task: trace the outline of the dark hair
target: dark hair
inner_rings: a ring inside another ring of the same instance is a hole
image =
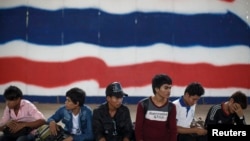
[[[172,80],[168,75],[164,74],[157,74],[153,77],[152,82],[152,88],[154,95],[156,93],[155,88],[160,88],[163,84],[167,84],[172,85]]]
[[[23,94],[22,92],[18,87],[14,86],[10,85],[12,86],[7,87],[4,92],[4,94],[3,94],[6,100],[15,100],[19,98],[21,98],[22,100]]]
[[[184,94],[187,93],[191,96],[196,96],[194,95],[200,96],[204,95],[205,91],[202,85],[198,82],[193,82],[189,84],[186,88],[184,92]]]
[[[230,98],[232,98],[236,104],[237,103],[240,104],[240,105],[242,109],[246,109],[247,107],[248,102],[246,94],[244,94],[244,93],[240,91],[236,91],[236,92],[232,94]]]
[[[78,104],[76,103],[79,102],[79,106],[81,106],[85,103],[85,99],[86,95],[85,91],[79,88],[75,87],[73,88],[72,88],[66,92],[66,97],[69,97],[71,99],[74,104]]]

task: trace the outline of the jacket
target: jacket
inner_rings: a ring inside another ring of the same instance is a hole
[[[79,114],[79,122],[82,134],[78,135],[72,135],[74,141],[86,141],[93,140],[92,119],[92,112],[91,108],[85,105],[83,105]],[[51,121],[55,121],[57,123],[60,121],[65,125],[64,128],[65,131],[69,133],[71,132],[73,126],[72,119],[72,113],[69,109],[68,111],[65,106],[61,106],[55,113],[55,114],[48,118],[47,123],[48,121],[48,125]]]
[[[112,118],[109,113],[108,107],[108,103],[106,102],[105,102],[93,111],[93,125],[94,135],[97,141],[102,137],[105,137],[107,141],[122,141],[124,137],[132,138],[133,132],[132,122],[129,110],[126,106],[122,104],[117,110],[117,111],[114,117]]]

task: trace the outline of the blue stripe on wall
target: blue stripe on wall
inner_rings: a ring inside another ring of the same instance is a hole
[[[33,102],[44,103],[62,103],[62,105],[65,101],[65,97],[63,96],[24,96],[24,98],[29,100]],[[228,100],[229,97],[201,97],[199,101],[198,100],[198,104],[216,104],[221,103]],[[87,104],[100,104],[106,101],[105,97],[97,96],[87,96],[85,102]],[[124,97],[124,98],[123,102],[129,104],[136,104],[142,99],[146,97]],[[2,94],[0,96],[0,102],[4,102],[4,98]],[[171,97],[170,100],[172,101],[178,98],[179,97]],[[250,104],[250,97],[248,97],[248,104]]]
[[[151,13],[134,12],[129,14],[117,15],[103,12],[97,9],[66,9],[54,11],[49,11],[27,7],[16,7],[18,8],[6,9],[0,9],[0,44],[19,39],[36,44],[53,45],[59,45],[68,44],[76,42],[84,42],[104,46],[113,47],[142,46],[151,45],[157,43],[164,43],[182,47],[185,46],[201,45],[209,47],[215,47],[237,45],[245,45],[250,46],[250,29],[248,25],[234,13],[228,12],[224,14],[201,14],[189,15],[157,12]]]

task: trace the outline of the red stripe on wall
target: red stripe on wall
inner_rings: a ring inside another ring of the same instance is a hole
[[[7,83],[13,81],[20,81],[25,83],[49,88],[67,85],[78,81],[87,80],[96,80],[103,89],[107,84],[113,81],[121,81],[124,87],[136,87],[151,84],[152,77],[157,73],[168,73],[173,80],[173,85],[178,86],[185,86],[192,81],[197,81],[201,83],[206,87],[214,88],[237,87],[246,88],[250,89],[250,65],[246,64],[236,64],[224,66],[215,66],[203,63],[191,64],[185,64],[170,62],[163,62],[157,61],[146,63],[131,65],[124,65],[113,67],[109,67],[102,60],[95,58],[81,58],[66,62],[38,62],[29,60],[22,58],[15,57],[11,58],[0,58],[0,84]]]

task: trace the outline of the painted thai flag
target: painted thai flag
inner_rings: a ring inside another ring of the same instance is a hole
[[[98,97],[105,96],[105,88],[111,81],[120,81],[125,92],[129,94],[128,102],[137,102],[138,98],[152,95],[151,80],[156,73],[165,73],[171,76],[173,80],[172,98],[177,97],[183,94],[187,84],[193,81],[199,81],[205,88],[205,103],[214,103],[218,98],[229,97],[235,90],[240,90],[250,96],[250,18],[249,12],[250,4],[248,0],[83,0],[35,0],[1,0],[0,5],[0,94],[9,85],[18,85],[27,97],[33,98],[38,97],[36,101],[41,101],[45,98],[64,96],[66,91],[72,87],[79,87],[85,90],[89,98],[93,98],[91,102],[98,103]]]

